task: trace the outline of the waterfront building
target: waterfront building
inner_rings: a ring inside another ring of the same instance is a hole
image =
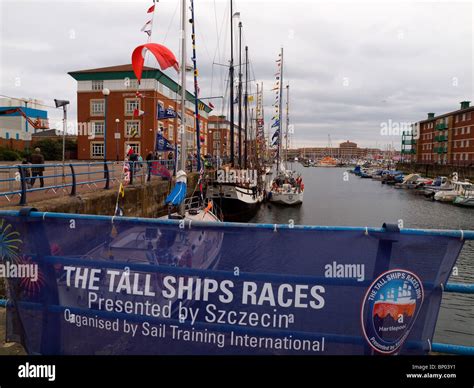
[[[474,107],[470,105],[470,101],[462,101],[459,109],[454,111],[436,116],[435,113],[428,113],[427,119],[420,121],[419,125],[420,131],[416,145],[416,162],[423,164],[439,164],[462,165],[470,165],[474,164]]]
[[[143,71],[143,78],[139,86],[131,65],[115,66],[68,72],[77,82],[78,158],[82,160],[95,159],[102,159],[112,160],[122,160],[128,149],[133,148],[135,152],[145,158],[150,151],[155,151],[156,137],[158,131],[173,144],[180,145],[179,126],[182,121],[178,118],[158,119],[158,104],[165,110],[169,109],[179,113],[181,108],[179,91],[181,86],[159,69],[144,66]],[[196,153],[197,143],[195,128],[194,93],[186,91],[186,115],[184,119],[187,139],[187,154]],[[201,152],[204,156],[208,151],[207,146],[208,115],[212,108],[201,100],[199,106],[201,145]]]
[[[384,151],[377,148],[362,148],[358,147],[357,143],[348,140],[339,144],[339,147],[307,147],[289,150],[288,151],[288,157],[291,158],[296,156],[314,160],[320,158],[328,156],[335,158],[346,159],[373,157],[384,154]]]

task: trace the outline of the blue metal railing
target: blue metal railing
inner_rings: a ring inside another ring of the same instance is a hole
[[[62,164],[58,163],[38,164],[0,165],[0,197],[5,197],[10,203],[10,197],[19,196],[19,205],[27,205],[29,193],[46,192],[59,190],[68,191],[71,196],[76,196],[78,187],[98,188],[98,184],[103,183],[103,189],[108,190],[114,182],[122,181],[124,174],[124,162],[83,162]],[[137,178],[142,183],[150,181],[152,176],[151,172],[151,162],[140,161],[126,162],[128,183],[132,184],[137,183]],[[157,161],[172,173],[174,166],[174,161]]]
[[[399,233],[413,235],[431,235],[444,236],[469,240],[474,240],[474,231],[451,230],[402,229]],[[225,222],[215,223],[193,221],[194,225],[214,228],[259,228],[275,230],[291,228],[287,225],[267,224],[245,224]],[[126,263],[127,267],[137,270],[157,271],[173,273],[177,271],[181,274],[192,276],[205,270],[185,268],[156,265],[133,263]],[[329,226],[304,226],[294,225],[291,229],[334,231],[358,231],[368,233],[381,233],[388,232],[386,228],[351,227]],[[46,256],[45,260],[51,263],[59,262],[65,264],[73,263],[78,265],[103,266],[114,268],[123,267],[124,263],[86,261],[76,258],[56,256]],[[29,216],[33,218],[47,218],[104,220],[113,221],[113,217],[93,215],[77,215],[57,213],[29,212]],[[433,343],[430,348],[434,352],[465,355],[474,355],[474,346],[468,346],[440,343]],[[444,288],[444,292],[474,294],[474,284],[447,283]],[[121,220],[136,221],[147,224],[178,224],[178,220],[121,217]],[[20,211],[0,211],[1,216],[20,216]],[[275,277],[280,275],[272,274],[239,274],[251,278],[258,276]],[[211,271],[214,275],[229,276],[225,271]],[[10,301],[0,299],[0,306],[6,307]],[[285,281],[300,280],[300,276],[290,279],[285,274]]]
[[[10,203],[10,197],[19,196],[19,205],[27,204],[29,193],[48,191],[65,190],[70,190],[69,195],[76,196],[78,187],[85,186],[97,188],[100,183],[104,184],[103,189],[108,190],[114,181],[118,182],[123,179],[124,174],[128,170],[127,180],[128,184],[135,184],[139,178],[140,183],[149,182],[154,175],[161,175],[155,172],[157,164],[168,171],[171,177],[175,172],[175,160],[159,159],[148,161],[129,161],[125,162],[126,170],[123,161],[117,162],[113,161],[105,162],[89,162],[37,164],[0,165],[0,197],[5,197]],[[197,171],[197,161],[195,157],[189,157],[186,168],[188,172]],[[220,161],[213,159],[207,159],[204,163],[205,167],[217,166]]]

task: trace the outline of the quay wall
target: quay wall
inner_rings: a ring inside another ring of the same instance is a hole
[[[450,177],[455,171],[458,175],[459,179],[465,179],[474,180],[474,166],[467,166],[444,165],[432,164],[410,163],[397,163],[397,170],[403,171],[405,173],[418,173],[422,175],[427,177],[434,178],[437,176],[445,176]]]
[[[82,193],[75,196],[64,196],[36,202],[28,202],[26,206],[35,208],[39,211],[48,212],[106,215],[110,216],[114,214],[118,191],[118,187],[114,187],[108,190],[102,190],[89,193]],[[143,184],[129,185],[125,187],[125,195],[123,201],[124,216],[143,217],[148,217],[152,218],[166,214],[167,210],[164,201],[170,190],[173,185],[171,182],[160,179],[155,179],[150,182]],[[188,196],[191,195],[197,183],[199,177],[198,173],[188,174]],[[11,206],[3,209],[18,210],[24,206]]]

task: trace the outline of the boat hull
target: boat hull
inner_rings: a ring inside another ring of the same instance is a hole
[[[474,197],[456,197],[454,200],[454,204],[457,205],[467,207],[474,207]]]
[[[260,204],[263,200],[263,195],[258,193],[257,190],[230,184],[214,184],[208,186],[206,195],[208,199],[212,199],[218,205],[222,212],[225,221],[238,221],[243,222],[248,221],[255,216]]]
[[[275,203],[282,205],[289,206],[297,206],[302,204],[303,200],[304,192],[296,193],[280,193],[272,191],[271,194],[270,198],[270,202]]]

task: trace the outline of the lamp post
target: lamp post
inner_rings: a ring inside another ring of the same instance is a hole
[[[107,87],[102,90],[102,93],[105,99],[104,116],[104,163],[106,163],[107,159],[107,114],[108,96],[110,95],[110,91]]]
[[[116,160],[118,163],[119,159],[119,152],[118,150],[119,146],[118,144],[120,136],[119,127],[120,119],[116,118],[118,119],[115,119],[116,127],[115,137],[116,143],[115,141],[116,151]]]
[[[62,159],[63,167],[64,169],[65,157],[65,144],[67,125],[67,106],[70,102],[67,100],[62,100],[54,99],[55,104],[56,108],[62,107],[63,109],[63,134],[62,155]]]

